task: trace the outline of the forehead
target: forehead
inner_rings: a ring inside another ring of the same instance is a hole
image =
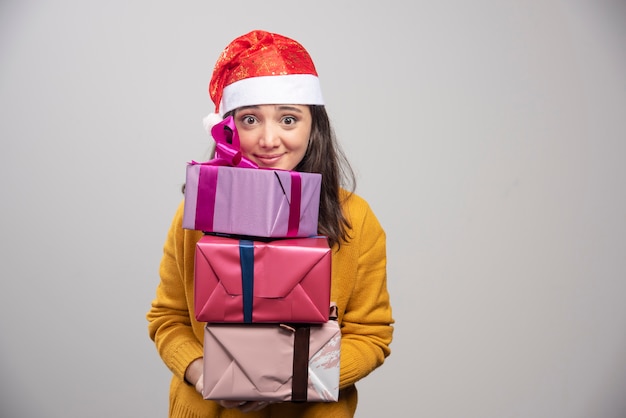
[[[235,114],[245,111],[250,111],[273,112],[283,112],[287,111],[296,112],[304,114],[310,114],[310,110],[308,105],[286,104],[266,104],[262,105],[243,106],[235,110]]]

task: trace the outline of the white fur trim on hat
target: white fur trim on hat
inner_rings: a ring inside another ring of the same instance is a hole
[[[221,115],[240,107],[245,106],[268,104],[323,105],[324,103],[318,77],[310,74],[291,74],[285,75],[252,77],[240,80],[224,87],[220,108]]]

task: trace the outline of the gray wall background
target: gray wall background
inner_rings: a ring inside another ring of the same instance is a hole
[[[293,2],[270,0],[262,2],[156,1],[3,0],[0,4],[0,178],[2,194],[0,286],[0,413],[1,417],[166,417],[169,374],[148,337],[145,317],[158,281],[157,270],[166,231],[179,200],[186,161],[205,158],[210,144],[200,121],[212,108],[206,89],[218,53],[232,38],[258,27],[300,40],[314,57],[337,133],[358,174],[358,192],[370,202],[388,233],[389,283],[397,323],[393,351],[386,364],[361,382],[360,418],[385,416],[393,409],[404,416],[438,418],[622,418],[626,416],[626,46],[626,3],[616,0],[467,1],[364,2],[352,1]]]

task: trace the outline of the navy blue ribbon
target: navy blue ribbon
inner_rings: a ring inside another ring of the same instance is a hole
[[[240,240],[239,244],[240,256],[240,262],[242,274],[243,315],[243,319],[245,323],[252,323],[252,308],[253,294],[254,272],[254,245],[252,240]]]

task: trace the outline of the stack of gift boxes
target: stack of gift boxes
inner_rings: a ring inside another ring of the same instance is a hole
[[[321,179],[321,174],[259,168],[239,154],[238,139],[232,117],[213,127],[212,134],[216,142],[216,157],[205,163],[190,162],[187,167],[183,228],[204,231],[195,251],[194,313],[197,321],[206,322],[204,338],[204,367],[203,398],[217,400],[333,402],[338,398],[340,333],[336,318],[336,310],[330,301],[331,271],[331,252],[326,237],[317,235]]]

